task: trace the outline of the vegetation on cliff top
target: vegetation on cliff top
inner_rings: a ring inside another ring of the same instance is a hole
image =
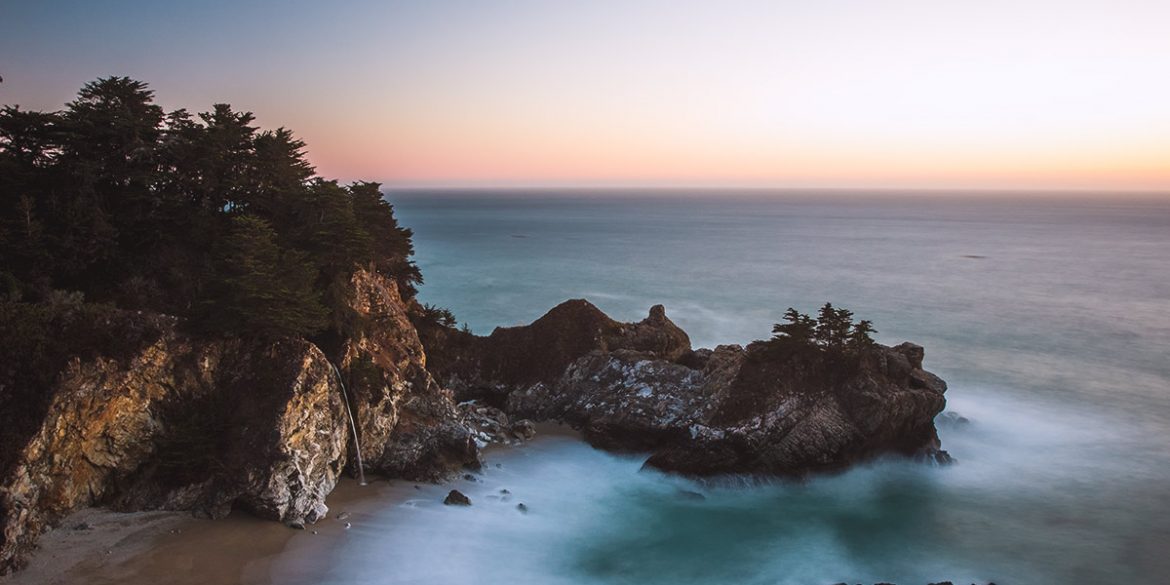
[[[377,183],[361,182],[345,185],[318,176],[305,157],[304,144],[286,129],[262,131],[253,125],[254,115],[220,104],[195,116],[184,110],[164,112],[145,83],[118,76],[89,82],[61,112],[33,112],[6,105],[0,112],[0,301],[44,302],[63,291],[83,293],[85,300],[178,315],[195,330],[218,334],[307,335],[344,328],[349,320],[345,300],[349,278],[357,266],[364,266],[395,279],[409,298],[422,276],[412,261],[411,231],[399,226]]]
[[[826,303],[819,309],[817,318],[813,318],[790,307],[783,316],[784,322],[773,325],[773,337],[765,343],[772,348],[784,350],[797,350],[810,349],[837,355],[856,354],[875,345],[871,335],[877,332],[870,321],[864,319],[854,324],[851,310],[834,308],[831,303]]]

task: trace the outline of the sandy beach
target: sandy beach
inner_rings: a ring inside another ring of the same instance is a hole
[[[388,505],[414,491],[413,483],[376,481],[364,487],[346,477],[329,497],[330,517],[299,531],[237,511],[223,520],[198,519],[184,512],[156,512],[122,513],[96,508],[83,509],[67,518],[58,528],[44,535],[27,568],[0,579],[4,585],[61,585],[70,583],[144,585],[171,583],[178,585],[237,584],[260,585],[270,583],[311,582],[314,573],[325,565],[319,561],[337,545],[349,525],[371,510]]]
[[[346,531],[388,507],[423,496],[440,503],[449,488],[458,488],[462,481],[439,485],[373,478],[363,487],[356,479],[344,477],[326,500],[330,516],[300,531],[238,511],[221,520],[200,519],[185,512],[164,511],[124,513],[98,508],[85,508],[69,516],[56,528],[43,536],[26,569],[0,577],[0,585],[61,585],[79,583],[94,585],[157,585],[161,583],[180,585],[250,585],[314,583],[330,568],[332,555],[346,541]],[[578,432],[558,424],[539,423],[537,441],[551,437],[580,439]],[[513,447],[493,444],[483,450],[485,466],[492,465],[496,457],[508,453]]]

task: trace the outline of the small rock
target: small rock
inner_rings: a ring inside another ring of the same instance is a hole
[[[92,526],[86,522],[82,522],[74,526],[73,530],[91,530]]]
[[[478,479],[473,474],[467,473],[462,476],[464,480],[472,482],[478,482]]]
[[[522,513],[526,514],[528,511],[528,507],[523,503],[518,503],[516,507],[517,510]]]
[[[285,524],[289,528],[299,530],[305,530],[305,526],[303,522],[297,521],[292,521]]]
[[[339,513],[336,517],[337,520],[344,520],[351,516],[349,512],[341,512],[343,513]]]
[[[499,493],[504,495],[511,494],[511,493],[508,489],[504,488],[499,490]]]
[[[318,533],[318,531],[317,530],[313,530],[312,533],[313,535],[317,535]]]
[[[523,440],[528,440],[534,437],[536,433],[535,425],[532,421],[525,419],[517,421],[511,425],[509,431],[515,438]]]
[[[968,426],[971,422],[968,418],[963,416],[956,412],[952,411],[947,411],[939,415],[936,420],[936,424],[941,427],[952,428],[960,428]]]
[[[351,523],[347,522],[345,525],[345,529],[350,529],[352,525]]]
[[[472,505],[470,499],[463,493],[457,490],[451,490],[442,503],[446,505],[468,506]]]

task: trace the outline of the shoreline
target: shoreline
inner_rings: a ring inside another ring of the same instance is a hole
[[[401,505],[425,492],[432,499],[434,490],[458,489],[458,475],[439,485],[378,477],[362,487],[355,478],[343,477],[326,499],[330,516],[300,530],[234,510],[228,517],[216,520],[197,518],[183,511],[118,512],[102,508],[83,508],[66,517],[58,527],[44,534],[27,567],[0,578],[0,585],[63,585],[82,582],[92,585],[155,585],[162,582],[178,585],[203,585],[210,583],[257,585],[315,583],[331,569],[330,559],[346,541],[347,525],[356,526],[387,507]],[[538,425],[538,433],[533,440],[570,437],[581,441],[581,435],[569,427],[548,423]],[[491,444],[483,450],[485,468],[490,464],[489,457],[524,447],[527,442],[516,445]]]
[[[83,582],[92,585],[152,585],[163,582],[179,585],[200,585],[211,583],[266,585],[273,583],[310,582],[329,568],[328,557],[343,543],[347,526],[387,506],[399,505],[415,490],[412,483],[398,480],[376,480],[363,487],[354,479],[345,477],[328,497],[329,517],[299,530],[240,511],[218,520],[195,518],[185,511],[117,512],[100,508],[84,508],[67,517],[60,526],[45,534],[26,568],[0,578],[2,585],[61,585]]]

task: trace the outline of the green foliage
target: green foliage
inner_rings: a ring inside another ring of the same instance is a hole
[[[449,309],[429,304],[424,304],[421,309],[421,313],[418,318],[427,323],[448,328],[455,327],[458,322],[453,312]]]
[[[874,342],[871,335],[877,332],[869,320],[862,320],[855,324],[852,320],[853,314],[850,310],[834,308],[831,303],[827,303],[820,308],[816,319],[793,308],[788,308],[783,317],[784,322],[775,324],[773,328],[773,337],[768,342],[771,347],[792,350],[818,350],[837,354],[858,353],[873,346]]]
[[[163,112],[146,84],[120,76],[89,82],[61,112],[28,112],[12,106],[0,109],[0,292],[5,298],[41,302],[54,290],[81,291],[87,298],[127,308],[145,309],[185,316],[201,330],[228,334],[309,335],[324,327],[345,328],[349,276],[361,265],[397,280],[405,296],[412,297],[422,277],[411,259],[411,231],[399,226],[377,183],[360,182],[345,186],[319,177],[306,159],[304,144],[285,128],[265,132],[255,127],[253,115],[218,103],[210,111],[194,115],[182,110]]]
[[[214,331],[240,334],[247,333],[268,337],[313,334],[324,328],[326,312],[320,301],[320,293],[314,289],[315,273],[306,253],[293,249],[282,250],[277,244],[275,232],[265,220],[249,216],[233,217],[231,229],[214,252],[214,277],[207,291],[199,326]]]

